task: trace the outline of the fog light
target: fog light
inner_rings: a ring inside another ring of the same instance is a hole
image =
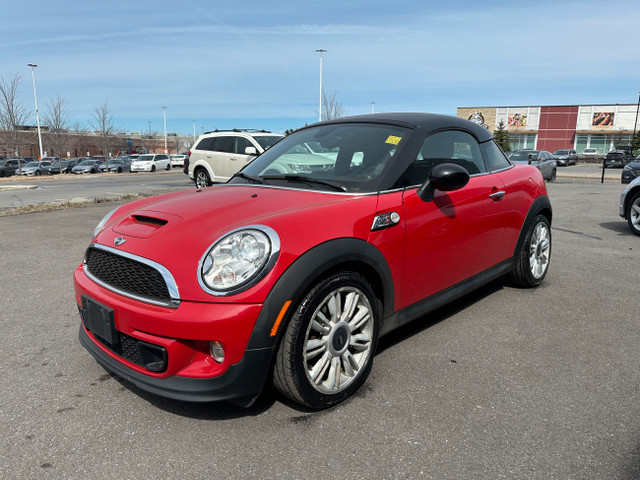
[[[210,353],[213,359],[218,363],[223,363],[225,355],[224,350],[223,344],[217,341],[210,341]]]

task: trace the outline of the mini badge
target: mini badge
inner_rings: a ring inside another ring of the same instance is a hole
[[[125,243],[126,241],[127,240],[122,237],[118,237],[114,239],[114,244],[115,246],[119,246]]]

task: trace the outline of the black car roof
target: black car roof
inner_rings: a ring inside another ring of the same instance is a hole
[[[472,134],[481,142],[489,140],[493,137],[492,133],[487,129],[471,121],[456,117],[446,115],[416,112],[396,112],[392,113],[387,113],[369,114],[346,117],[322,122],[324,124],[347,123],[377,123],[390,124],[412,128],[418,127],[423,129],[428,133],[444,129],[457,129],[466,131]],[[315,126],[320,124],[318,123],[309,126]]]

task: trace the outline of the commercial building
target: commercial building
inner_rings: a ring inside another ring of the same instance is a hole
[[[605,154],[619,145],[629,145],[636,125],[638,104],[616,104],[614,105],[575,105],[553,106],[504,106],[482,107],[458,107],[456,116],[474,121],[494,132],[501,120],[508,129],[512,150],[529,148],[553,151],[560,149],[574,149],[580,154],[587,148],[595,148],[599,154]]]

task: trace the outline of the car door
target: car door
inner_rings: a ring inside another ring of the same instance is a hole
[[[230,167],[230,177],[254,159],[257,155],[250,155],[246,154],[246,148],[253,147],[257,153],[258,149],[249,139],[241,136],[235,136],[234,152],[235,154],[231,156]]]
[[[504,228],[503,204],[504,186],[499,175],[488,172],[476,139],[468,133],[460,131],[446,131],[436,133],[426,138],[416,161],[409,169],[410,184],[422,183],[433,166],[442,163],[455,163],[466,168],[471,175],[468,184],[459,190],[446,192],[436,190],[433,201],[425,202],[417,196],[417,188],[407,188],[404,193],[405,235],[406,242],[403,282],[402,305],[406,306],[461,282],[497,264],[501,259],[501,244]]]
[[[215,177],[214,181],[223,182],[228,180],[233,175],[229,172],[233,170],[231,157],[235,154],[235,147],[234,136],[230,135],[222,135],[215,138],[213,146],[213,152],[207,157],[211,159],[211,164]]]

